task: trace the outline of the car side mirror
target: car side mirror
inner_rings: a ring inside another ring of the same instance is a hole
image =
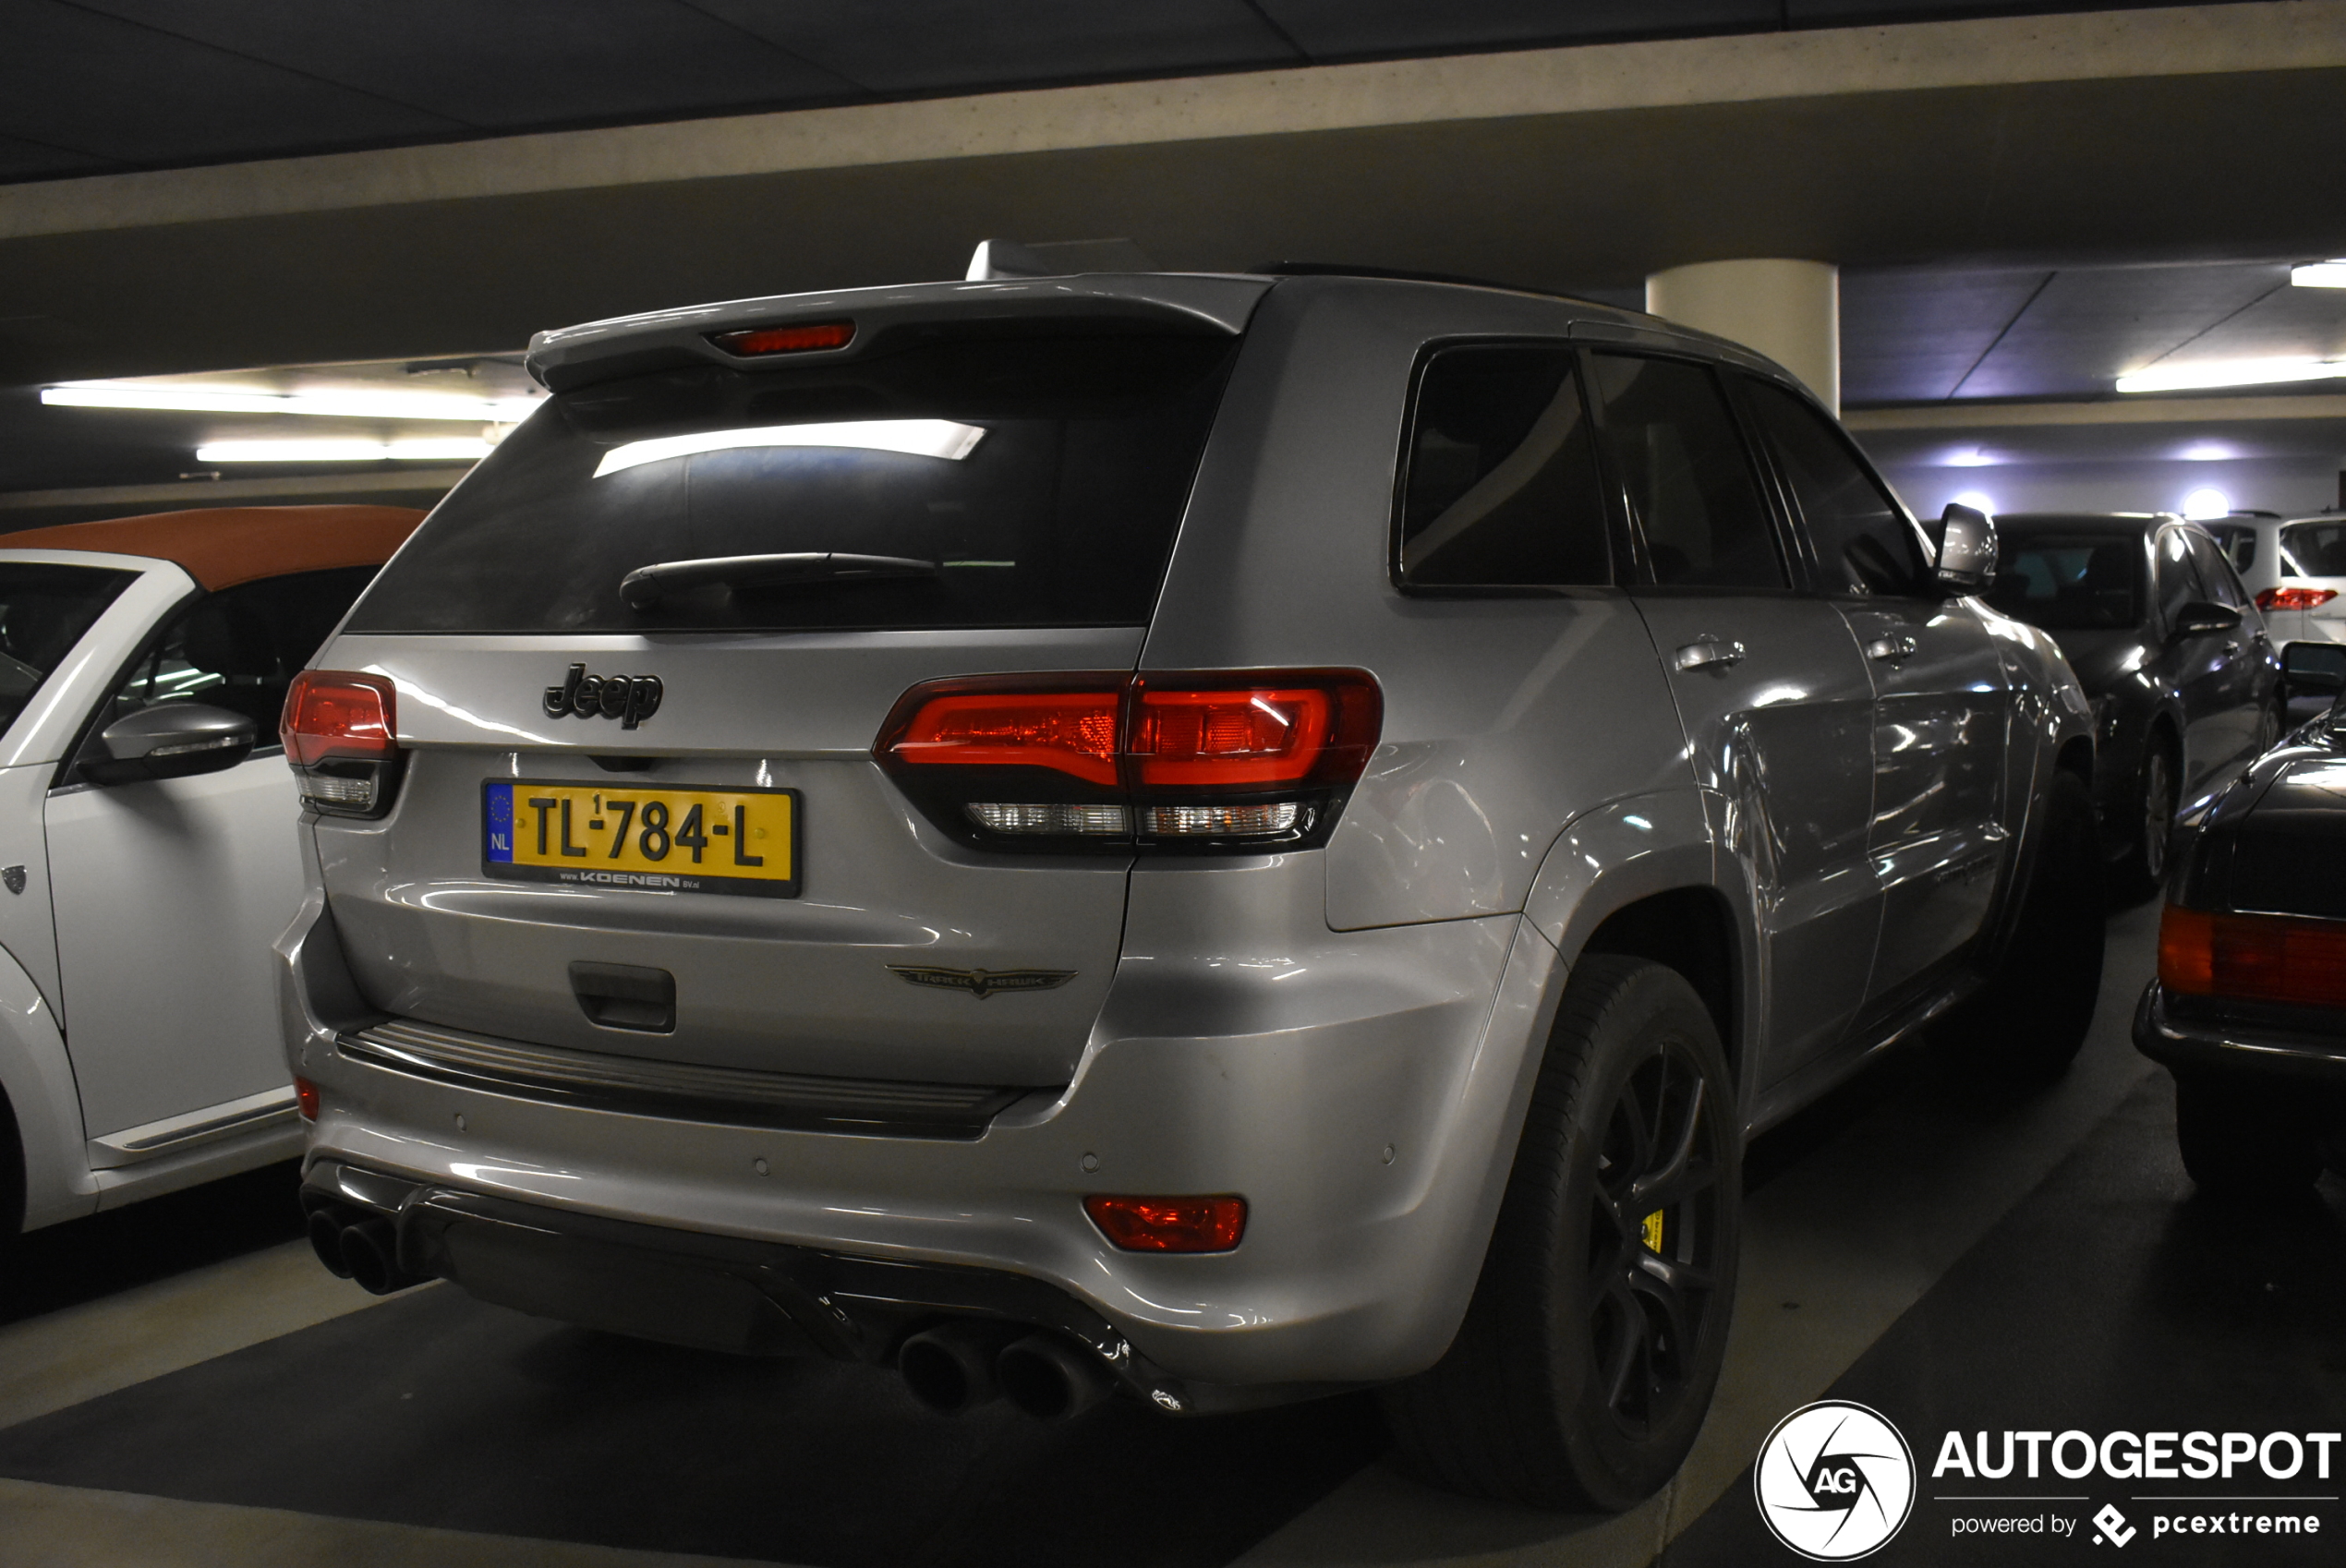
[[[1994,523],[1985,512],[1959,503],[1949,503],[1932,532],[1937,536],[1938,558],[1933,578],[1938,586],[1952,597],[1980,593],[1993,583],[2000,550]]]
[[[2242,614],[2236,608],[2207,601],[2189,601],[2177,613],[2169,633],[2170,641],[2189,635],[2218,633],[2237,631],[2242,624]]]
[[[246,760],[257,744],[257,728],[250,718],[204,705],[176,703],[147,707],[117,720],[91,737],[77,760],[79,776],[94,783],[111,785],[179,778],[225,770]]]
[[[2346,645],[2325,642],[2303,641],[2287,644],[2282,650],[2281,691],[2284,701],[2292,704],[2304,698],[2317,698],[2328,704],[2346,689]]]

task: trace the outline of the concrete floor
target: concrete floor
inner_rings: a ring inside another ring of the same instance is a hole
[[[2094,1038],[2060,1084],[2029,1093],[1986,1092],[1926,1043],[1898,1052],[1751,1149],[1745,1260],[1724,1380],[1695,1454],[1664,1492],[1618,1518],[1556,1516],[1472,1502],[1420,1489],[1384,1465],[1373,1409],[1360,1397],[1207,1422],[1166,1422],[1112,1404],[1064,1428],[1039,1428],[998,1407],[956,1423],[922,1414],[887,1377],[828,1365],[748,1363],[608,1339],[481,1305],[441,1285],[379,1301],[320,1271],[293,1233],[288,1171],[271,1171],[23,1238],[0,1264],[0,1567],[335,1564],[629,1565],[742,1560],[853,1568],[867,1564],[1632,1564],[1796,1562],[1760,1530],[1748,1472],[1761,1438],[1791,1409],[1829,1393],[1875,1405],[1927,1451],[1945,1428],[2339,1429],[2346,1417],[2346,1190],[2327,1179],[2317,1200],[2243,1217],[2195,1200],[2172,1151],[2171,1091],[2124,1037],[2152,960],[2155,908],[2116,916]],[[1881,1562],[2036,1561],[2032,1543],[1954,1538],[1955,1503],[1925,1478],[1914,1515]],[[2125,1483],[2092,1482],[2122,1506],[2137,1508]],[[2346,1510],[2306,1503],[2346,1532]]]

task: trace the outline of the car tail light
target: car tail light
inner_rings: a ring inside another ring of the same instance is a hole
[[[1378,738],[1382,696],[1373,677],[1360,670],[1276,670],[1180,674],[1043,676],[930,682],[901,697],[874,747],[878,762],[937,826],[965,842],[998,848],[1074,850],[1126,846],[1166,851],[1313,845],[1324,841]]]
[[[2224,913],[2187,909],[2171,904],[2164,910],[2160,924],[2159,974],[2161,986],[2171,994],[2220,1000],[2346,1008],[2346,922],[2294,916]]]
[[[1119,694],[1112,691],[1079,692],[941,693],[922,703],[892,746],[896,755],[913,765],[979,766],[1011,766],[1044,767],[1101,785],[1117,785]]]
[[[1224,1252],[1235,1248],[1241,1241],[1248,1214],[1245,1198],[1233,1195],[1193,1197],[1145,1197],[1094,1195],[1084,1199],[1085,1212],[1111,1243],[1121,1250],[1187,1253]]]
[[[2302,587],[2271,587],[2258,592],[2255,597],[2255,602],[2259,610],[2307,610],[2328,603],[2338,597],[2337,590]]]
[[[854,339],[855,327],[852,320],[799,325],[785,325],[713,334],[709,340],[720,348],[739,357],[838,349],[845,346]]]
[[[344,671],[308,670],[296,675],[288,693],[280,734],[306,807],[333,814],[377,818],[388,811],[403,754],[395,740],[395,688],[388,678]]]
[[[294,1080],[297,1114],[301,1119],[314,1123],[319,1118],[320,1096],[316,1085],[307,1079],[296,1076]]]

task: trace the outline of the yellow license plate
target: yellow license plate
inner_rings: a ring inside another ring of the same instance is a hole
[[[667,892],[702,892],[786,898],[799,895],[799,792],[782,788],[720,790],[494,780],[483,783],[483,869],[490,877]]]

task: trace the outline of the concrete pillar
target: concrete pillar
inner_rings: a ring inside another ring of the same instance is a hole
[[[1838,270],[1832,263],[1784,259],[1723,260],[1687,265],[1653,273],[1646,281],[1647,310],[1666,320],[1738,342],[1777,361],[1803,381],[1835,414],[1840,410],[1840,367]]]

